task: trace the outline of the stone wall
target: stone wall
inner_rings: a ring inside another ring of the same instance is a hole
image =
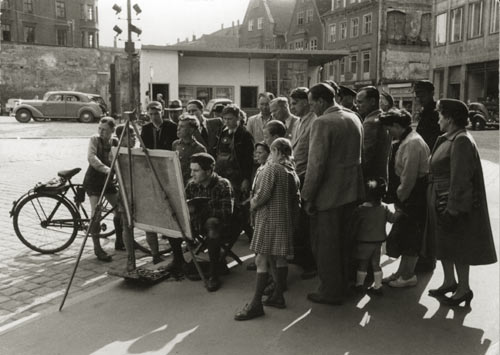
[[[97,49],[83,48],[73,48],[53,46],[14,44],[2,43],[0,55],[0,103],[3,108],[9,98],[33,99],[37,95],[40,99],[47,91],[56,90],[70,90],[100,94],[109,105],[109,65],[113,62],[116,55],[124,55],[122,50],[110,48]]]

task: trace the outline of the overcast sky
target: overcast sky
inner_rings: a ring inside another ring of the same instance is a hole
[[[142,44],[153,44],[158,45],[175,44],[178,38],[185,40],[188,36],[191,41],[193,33],[198,38],[203,34],[211,33],[221,28],[221,23],[226,28],[231,26],[232,22],[242,22],[246,9],[249,0],[131,0],[131,5],[138,4],[142,10],[138,20],[133,19],[133,24],[143,30],[138,43],[137,36],[133,34],[133,39],[137,47]],[[99,29],[101,46],[113,46],[113,38],[115,33],[112,29],[116,24],[124,31],[118,38],[122,40],[117,42],[119,47],[123,47],[127,38],[126,25],[126,0],[99,0],[98,4],[99,10]],[[122,12],[117,16],[112,8],[115,3],[122,7]],[[137,17],[132,9],[133,18]]]

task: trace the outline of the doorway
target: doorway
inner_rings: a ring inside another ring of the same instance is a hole
[[[240,94],[241,108],[246,111],[248,109],[256,109],[257,107],[258,86],[241,86],[240,90]]]
[[[163,99],[166,103],[167,105],[170,100],[169,95],[169,84],[157,84],[153,83],[152,86],[151,100],[156,100],[157,94],[161,94],[163,95]]]

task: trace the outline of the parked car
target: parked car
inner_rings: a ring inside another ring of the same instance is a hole
[[[107,109],[103,99],[99,95],[69,91],[50,91],[45,94],[42,100],[20,100],[18,104],[14,109],[14,113],[16,120],[22,123],[28,123],[32,118],[36,121],[43,121],[47,119],[56,120],[71,119],[75,119],[85,123],[90,123],[107,114]]]
[[[204,116],[205,116],[209,118],[216,117],[220,117],[223,108],[228,105],[234,103],[229,99],[220,98],[218,99],[213,99],[208,102],[204,110]]]
[[[13,113],[14,109],[18,104],[21,99],[17,98],[11,98],[9,99],[8,99],[6,104],[5,105],[5,111],[10,117]]]
[[[479,102],[474,102],[469,104],[469,119],[471,126],[472,130],[482,130],[488,127],[499,129],[499,121],[498,110],[496,113],[492,105],[492,110],[489,110],[483,103]]]

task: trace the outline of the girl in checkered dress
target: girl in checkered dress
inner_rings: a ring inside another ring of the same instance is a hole
[[[236,320],[245,320],[254,318],[264,314],[263,305],[279,308],[286,308],[283,292],[286,284],[286,277],[288,269],[286,257],[293,254],[293,235],[300,208],[299,178],[295,172],[292,155],[292,149],[290,141],[284,138],[278,138],[271,144],[271,161],[266,164],[257,181],[254,195],[250,202],[251,210],[255,212],[255,229],[250,249],[256,253],[257,277],[257,284],[253,300],[234,316]],[[262,303],[262,295],[267,283],[269,263],[276,267],[276,287],[274,293]]]

